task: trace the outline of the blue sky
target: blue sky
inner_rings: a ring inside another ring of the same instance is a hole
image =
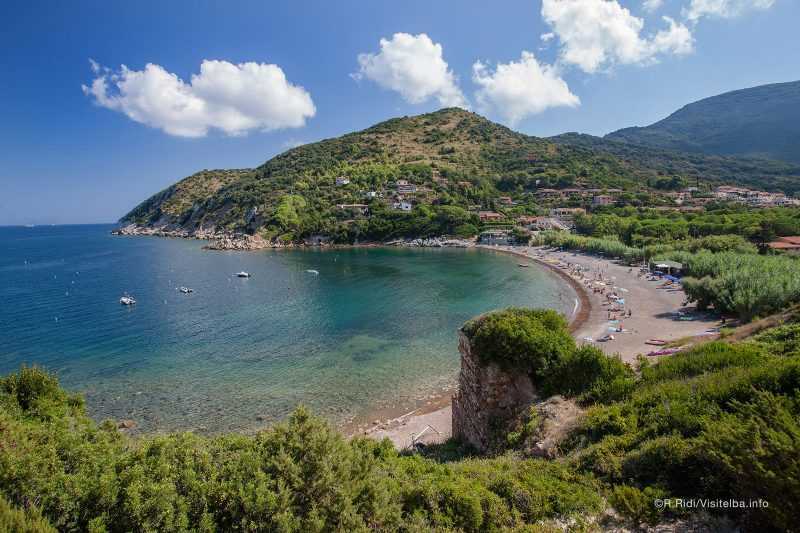
[[[145,197],[200,169],[253,167],[295,144],[336,136],[394,116],[427,112],[446,105],[464,105],[526,133],[544,136],[573,130],[600,135],[622,127],[652,123],[692,100],[739,88],[800,78],[800,41],[795,26],[800,17],[800,3],[790,0],[687,0],[376,1],[260,2],[6,2],[0,26],[1,68],[0,99],[0,224],[113,222]]]

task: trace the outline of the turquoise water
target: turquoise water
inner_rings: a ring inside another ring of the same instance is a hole
[[[91,416],[135,419],[142,431],[195,430],[213,432],[227,430],[247,431],[284,417],[296,404],[304,404],[338,424],[389,406],[414,406],[422,398],[453,384],[459,365],[456,330],[466,320],[482,312],[507,305],[544,306],[571,312],[575,293],[551,273],[536,267],[521,269],[513,257],[480,250],[400,249],[282,250],[246,253],[202,251],[200,241],[110,235],[111,226],[63,226],[0,229],[0,372],[7,373],[26,363],[36,363],[56,372],[66,387],[85,393]],[[118,300],[125,291],[136,297],[137,305],[127,309]],[[242,269],[253,274],[249,280],[233,276]],[[193,294],[180,294],[178,286],[193,287]]]

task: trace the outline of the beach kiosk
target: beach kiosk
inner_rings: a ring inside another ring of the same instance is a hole
[[[666,261],[660,261],[655,264],[651,264],[651,270],[655,270],[673,276],[680,276],[682,272],[683,266],[682,264],[678,262],[665,260]]]

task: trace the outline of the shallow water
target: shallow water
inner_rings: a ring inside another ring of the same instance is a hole
[[[456,330],[466,319],[488,310],[511,305],[551,307],[569,314],[574,306],[575,292],[551,273],[538,267],[518,268],[514,257],[481,250],[399,249],[283,250],[246,253],[202,251],[200,241],[110,235],[111,226],[96,225],[0,229],[0,373],[12,372],[22,363],[37,363],[57,372],[66,387],[84,393],[94,418],[134,418],[142,431],[197,430],[214,432],[227,430],[248,431],[281,418],[301,402],[338,424],[382,407],[409,404],[453,383],[459,365]],[[130,308],[119,305],[119,297],[127,291],[139,302]],[[233,276],[243,269],[253,274],[248,280]],[[193,294],[180,294],[178,286],[193,287]]]

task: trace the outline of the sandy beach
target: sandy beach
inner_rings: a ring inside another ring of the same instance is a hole
[[[485,249],[512,254],[523,259],[522,264],[535,262],[547,268],[568,281],[578,295],[578,304],[570,319],[572,332],[579,344],[589,343],[599,347],[607,354],[620,356],[624,361],[633,364],[639,354],[647,354],[661,348],[645,343],[652,339],[667,341],[708,334],[709,329],[719,326],[719,320],[695,313],[693,306],[683,307],[685,296],[679,285],[665,285],[663,280],[654,280],[639,272],[638,268],[631,268],[608,259],[581,253],[566,252],[540,247],[481,246]],[[424,443],[442,442],[451,436],[451,407],[449,396],[427,406],[395,418],[380,420],[364,433],[370,437],[378,439],[389,438],[399,450],[410,447],[413,437]],[[680,310],[695,320],[674,320],[674,314]]]

